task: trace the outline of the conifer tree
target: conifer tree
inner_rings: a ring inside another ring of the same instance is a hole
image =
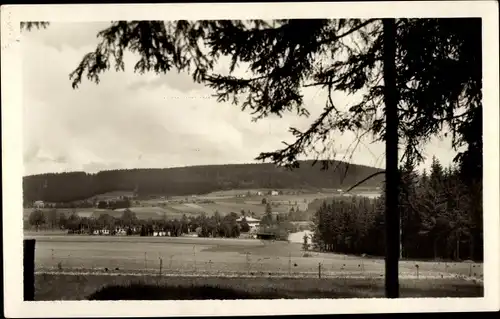
[[[295,112],[303,117],[310,114],[304,105],[303,87],[318,87],[324,89],[327,94],[324,110],[306,131],[289,128],[296,140],[279,150],[261,153],[257,158],[290,167],[298,167],[297,157],[304,154],[324,154],[329,152],[330,138],[335,132],[354,131],[359,139],[370,134],[374,141],[387,141],[387,192],[386,196],[388,272],[388,297],[398,297],[397,260],[394,256],[399,243],[397,231],[399,227],[398,200],[398,135],[404,143],[403,153],[406,160],[418,162],[424,159],[420,152],[422,144],[441,132],[443,125],[450,127],[453,147],[468,146],[456,158],[462,165],[463,176],[482,174],[479,164],[482,158],[481,33],[481,19],[448,19],[370,19],[258,20],[182,21],[118,21],[98,34],[101,41],[95,51],[87,53],[71,75],[73,87],[77,87],[84,77],[98,83],[101,75],[112,67],[117,70],[124,70],[124,51],[129,50],[139,55],[134,69],[141,73],[150,72],[165,73],[173,69],[190,72],[194,81],[205,84],[214,89],[219,101],[228,101],[251,110],[257,121],[272,114],[281,115],[285,112]],[[338,108],[332,98],[332,91],[362,94],[361,98],[344,110]],[[229,74],[217,74],[213,70],[222,55],[230,59]],[[234,72],[238,65],[248,66],[249,77],[236,77]],[[23,24],[29,30],[33,24]],[[474,179],[468,179],[469,184],[474,184]]]

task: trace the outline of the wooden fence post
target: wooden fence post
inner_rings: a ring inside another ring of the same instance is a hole
[[[321,263],[318,263],[318,277],[321,278]]]
[[[160,264],[159,272],[160,278],[162,275],[162,262],[163,264],[162,259],[161,257],[159,258]]]
[[[288,267],[288,273],[290,277],[291,274],[291,252],[289,252],[289,256]]]
[[[35,261],[34,263],[35,255],[35,239],[25,239],[23,243],[23,252],[24,256],[23,261],[23,275],[24,301],[34,301],[35,289]]]
[[[246,252],[246,257],[247,269],[247,273],[250,274],[251,270],[250,261],[249,252]]]
[[[194,271],[196,274],[197,270],[196,257],[196,245],[193,246],[193,251],[194,267]]]

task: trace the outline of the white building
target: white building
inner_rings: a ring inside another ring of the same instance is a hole
[[[247,223],[251,229],[253,228],[257,228],[260,224],[260,220],[258,219],[253,218],[248,216],[246,217],[245,217],[242,216],[235,220],[238,224],[242,223],[243,219],[244,218],[245,218]]]
[[[163,231],[154,231],[153,234],[153,236],[161,236],[159,237],[167,236],[167,232]]]
[[[115,228],[116,235],[119,235],[123,236],[127,235],[127,230],[123,228],[117,228],[116,230]]]
[[[102,229],[100,230],[94,230],[93,233],[95,235],[110,235],[110,230],[108,229]]]
[[[45,207],[45,203],[43,201],[39,200],[37,201],[35,201],[33,206],[35,207],[33,208],[43,208]]]
[[[167,236],[167,232],[163,231],[159,230],[161,231],[157,231],[153,232],[153,236],[159,237],[163,237]]]
[[[279,192],[277,191],[272,191],[271,194],[271,196],[278,196],[279,194]]]

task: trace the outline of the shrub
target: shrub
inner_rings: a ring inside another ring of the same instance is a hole
[[[152,285],[133,283],[126,286],[111,286],[105,287],[90,295],[87,300],[180,300],[200,300],[221,299],[225,300],[248,299],[275,299],[280,297],[274,292],[262,293],[264,292],[255,293],[229,288],[222,288],[217,286],[199,285],[192,285],[189,287]]]

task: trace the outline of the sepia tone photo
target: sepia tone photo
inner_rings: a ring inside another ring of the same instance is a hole
[[[376,17],[352,18],[323,17],[186,19],[114,19],[91,21],[20,20],[18,41],[20,66],[22,179],[22,291],[23,301],[230,300],[417,298],[485,298],[484,145],[483,19],[479,17]]]

